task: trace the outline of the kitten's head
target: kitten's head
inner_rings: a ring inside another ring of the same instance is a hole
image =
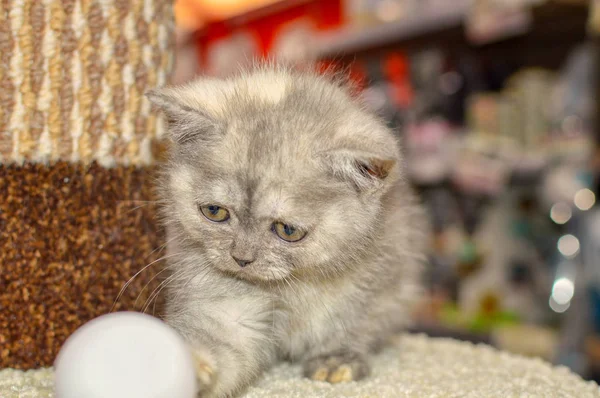
[[[360,265],[359,258],[374,247],[373,243],[382,233],[386,194],[399,178],[399,149],[396,140],[381,122],[361,108],[343,88],[326,77],[274,68],[254,71],[226,80],[202,79],[183,86],[162,88],[150,92],[147,97],[166,114],[173,145],[161,189],[170,237],[184,256],[198,260],[188,262],[190,267],[213,267],[236,277],[253,281],[279,280],[291,276],[331,276]]]

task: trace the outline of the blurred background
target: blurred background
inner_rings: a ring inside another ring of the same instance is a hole
[[[177,0],[176,9],[178,36],[175,80],[178,84],[199,75],[226,76],[256,58],[271,58],[344,71],[350,75],[367,104],[384,117],[403,142],[410,178],[421,194],[433,223],[427,273],[427,294],[416,314],[415,331],[487,343],[520,354],[536,356],[568,366],[586,378],[600,380],[600,213],[595,205],[598,188],[600,125],[599,119],[600,69],[600,0]]]

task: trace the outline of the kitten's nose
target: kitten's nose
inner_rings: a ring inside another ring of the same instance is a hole
[[[236,262],[237,262],[239,266],[243,268],[253,262],[255,260],[249,260],[236,258],[235,256],[232,256]]]

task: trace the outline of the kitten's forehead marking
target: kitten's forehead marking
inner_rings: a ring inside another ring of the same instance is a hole
[[[241,97],[265,102],[273,105],[278,103],[285,97],[291,81],[289,76],[271,71],[262,71],[245,76],[227,80],[223,80],[208,78],[193,83],[184,90],[177,93],[182,102],[194,104],[200,108],[204,109],[214,116],[219,117],[225,116],[226,109],[226,105],[231,99],[241,95]]]
[[[258,99],[268,102],[272,104],[276,104],[283,99],[286,94],[289,81],[289,77],[285,75],[266,72],[253,74],[246,79],[246,82],[249,96]]]

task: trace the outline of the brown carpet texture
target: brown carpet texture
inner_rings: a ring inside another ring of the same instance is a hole
[[[50,166],[35,164],[0,166],[0,368],[9,367],[24,369],[51,365],[62,343],[74,330],[88,320],[110,311],[121,288],[135,273],[161,256],[160,239],[155,215],[156,205],[152,201],[152,170],[133,167],[104,168],[94,164],[87,166],[59,162]],[[115,309],[142,309],[159,282],[160,276],[153,279],[161,264],[156,262],[134,280],[116,304]],[[152,312],[155,306],[149,305],[147,311]]]

